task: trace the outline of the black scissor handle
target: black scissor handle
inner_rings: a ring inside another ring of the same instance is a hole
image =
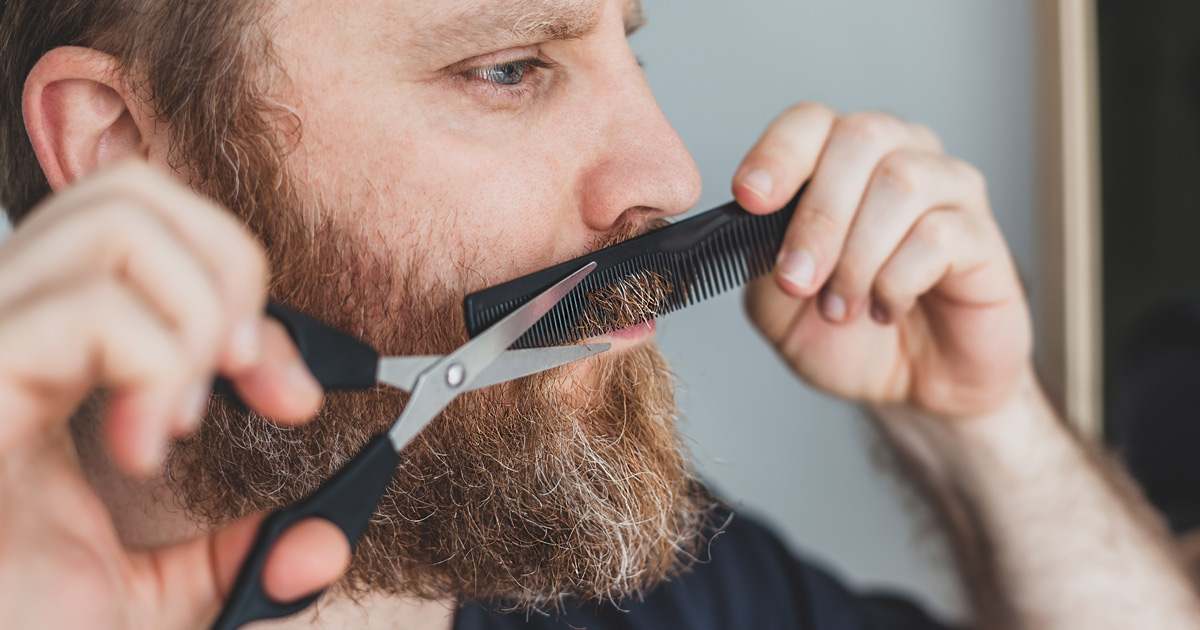
[[[368,389],[376,385],[379,356],[373,348],[355,337],[316,320],[276,302],[270,302],[266,309],[266,314],[283,324],[315,378],[325,390]],[[238,400],[231,383],[227,379],[217,378],[214,384],[214,392],[234,401]]]
[[[294,602],[280,603],[269,598],[262,584],[262,576],[267,559],[282,533],[299,521],[312,517],[323,518],[335,524],[347,537],[352,552],[394,473],[400,459],[386,434],[380,434],[367,443],[356,456],[305,500],[274,512],[263,522],[220,614],[213,626],[213,630],[234,630],[251,621],[283,617],[299,612],[317,600],[323,590]]]

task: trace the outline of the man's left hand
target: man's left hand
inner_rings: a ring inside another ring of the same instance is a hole
[[[974,167],[946,156],[938,138],[927,129],[878,112],[840,116],[820,105],[802,103],[775,120],[738,169],[733,188],[737,201],[751,213],[769,213],[782,208],[806,180],[809,184],[786,235],[774,277],[758,280],[747,293],[747,308],[755,324],[799,376],[832,394],[871,404],[901,404],[944,418],[974,417],[995,410],[1012,396],[1031,367],[1031,325],[1026,300],[1005,241],[990,211],[984,179]]]

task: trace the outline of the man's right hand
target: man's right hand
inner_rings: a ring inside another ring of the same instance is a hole
[[[268,269],[260,246],[230,214],[138,162],[129,162],[82,182],[47,201],[0,246],[0,605],[9,628],[197,628],[211,624],[255,535],[260,518],[253,517],[172,547],[133,551],[123,547],[107,511],[81,473],[66,421],[90,393],[103,391],[105,413],[100,424],[111,459],[129,474],[147,474],[159,468],[168,440],[193,430],[202,415],[214,373],[229,377],[248,406],[282,423],[302,422],[317,412],[323,395],[281,327],[263,318]],[[268,592],[279,600],[292,600],[323,587],[341,574],[350,559],[346,541],[331,523],[311,519],[286,533],[270,560],[264,580]]]

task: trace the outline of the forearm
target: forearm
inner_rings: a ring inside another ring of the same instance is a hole
[[[883,425],[907,461],[916,467],[950,530],[982,627],[1057,628],[1200,628],[1200,605],[1172,556],[1165,532],[1118,468],[1075,438],[1057,418],[1031,376],[1008,404],[986,417],[949,421],[898,408],[877,409]]]

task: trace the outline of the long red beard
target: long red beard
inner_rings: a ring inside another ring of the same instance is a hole
[[[354,594],[369,592],[490,601],[509,608],[544,608],[565,598],[617,600],[646,590],[686,565],[700,543],[710,498],[690,470],[676,434],[672,374],[655,346],[645,345],[619,356],[598,356],[584,379],[564,380],[564,368],[460,397],[406,449],[403,462],[356,550],[343,588]],[[199,432],[176,447],[170,459],[171,482],[185,508],[196,518],[214,524],[300,500],[352,456],[367,439],[390,426],[406,402],[407,395],[382,389],[373,392],[330,394],[318,419],[301,428],[285,428],[217,401]],[[395,273],[395,258],[362,254],[380,250],[327,226],[276,240],[275,267],[283,273],[273,296],[342,329],[355,332],[387,354],[434,354],[446,352],[466,341],[459,308],[463,287],[431,295]]]

